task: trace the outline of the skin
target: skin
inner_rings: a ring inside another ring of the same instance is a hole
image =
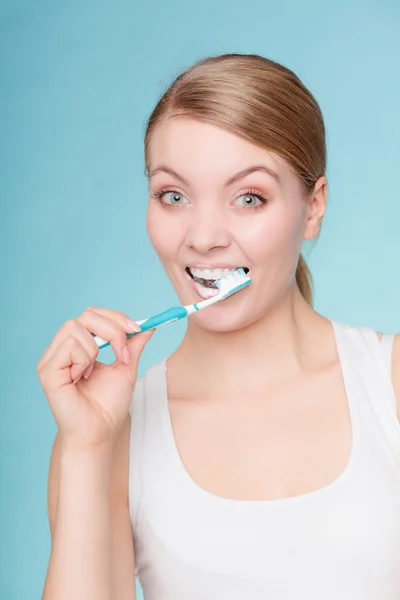
[[[187,471],[200,486],[218,495],[239,499],[270,499],[296,495],[328,484],[345,468],[351,450],[351,427],[346,396],[331,322],[311,308],[301,295],[295,280],[295,272],[303,240],[313,239],[319,233],[327,202],[327,179],[319,178],[309,199],[304,199],[298,179],[285,160],[216,126],[184,117],[175,117],[158,124],[150,149],[150,198],[147,216],[148,234],[182,304],[200,301],[184,269],[190,263],[247,266],[254,283],[232,297],[190,317],[183,341],[167,362],[168,402],[176,444]],[[256,172],[226,187],[226,181],[244,168],[262,164],[274,170],[280,181],[262,172]],[[267,204],[261,204],[251,195],[251,208],[243,204],[250,188],[268,198]],[[170,205],[174,193],[159,194],[171,189],[181,194],[178,205]],[[186,182],[160,170],[161,164],[179,174]],[[315,449],[319,447],[327,448],[316,457]]]
[[[150,155],[150,198],[147,216],[147,228],[152,243],[182,303],[187,304],[201,300],[187,279],[185,268],[188,263],[213,264],[229,264],[248,267],[253,281],[245,290],[190,317],[186,334],[182,344],[168,364],[184,365],[188,380],[198,379],[197,373],[200,368],[207,386],[230,393],[249,391],[249,382],[243,379],[242,372],[250,374],[256,390],[279,378],[296,375],[303,369],[310,368],[319,355],[311,346],[322,335],[332,335],[330,323],[311,308],[302,297],[295,281],[295,272],[303,240],[313,239],[319,233],[327,202],[327,182],[325,177],[319,178],[309,199],[303,199],[298,179],[285,160],[216,126],[183,117],[174,117],[159,124],[152,141]],[[256,172],[225,188],[225,182],[236,173],[248,167],[261,164],[271,168],[280,176],[281,184],[264,172]],[[251,196],[255,208],[243,205],[249,187],[269,198],[264,206]],[[172,192],[155,199],[154,194],[167,189],[176,189],[183,197],[179,206],[171,205]],[[166,165],[184,177],[190,185],[184,185],[179,179],[161,171],[151,175],[160,165]]]
[[[199,486],[217,495],[238,500],[268,500],[300,495],[320,488],[334,481],[345,468],[351,452],[352,430],[344,381],[331,322],[309,306],[298,289],[295,273],[303,240],[311,240],[319,234],[327,203],[327,179],[320,176],[308,198],[303,197],[298,178],[284,159],[217,126],[176,115],[158,124],[150,144],[149,169],[150,198],[147,215],[148,235],[183,305],[198,302],[200,298],[185,274],[187,264],[244,266],[250,269],[252,284],[231,297],[191,316],[182,343],[167,361],[168,404],[175,441],[186,472]],[[255,172],[227,186],[226,182],[241,170],[262,164],[277,173],[279,180],[263,172]],[[248,189],[267,198],[267,204],[261,204]],[[171,203],[175,193],[179,194],[175,205]],[[398,377],[398,366],[394,370],[394,383]],[[164,172],[163,166],[179,175]],[[395,357],[399,342],[397,337],[395,343]],[[251,207],[244,204],[248,196]]]
[[[319,232],[326,207],[328,182],[321,176],[308,200],[302,197],[298,180],[287,163],[275,154],[259,148],[215,126],[179,116],[157,125],[150,150],[150,171],[163,164],[184,176],[187,184],[161,171],[150,178],[150,193],[173,187],[186,198],[182,206],[165,207],[156,197],[149,200],[147,222],[150,238],[182,303],[196,302],[200,300],[183,271],[189,262],[248,266],[254,283],[232,297],[190,317],[183,341],[167,362],[168,403],[175,441],[185,468],[196,484],[216,495],[238,500],[268,500],[300,495],[328,485],[342,472],[348,460],[352,438],[348,406],[331,323],[311,308],[302,297],[295,282],[295,270],[303,240],[313,239]],[[51,457],[48,496],[52,551],[43,598],[135,598],[134,551],[128,502],[130,418],[127,414],[131,393],[108,395],[100,376],[109,377],[108,385],[134,384],[138,352],[129,372],[122,355],[127,315],[112,310],[90,307],[78,319],[68,322],[56,336],[37,367],[60,429],[80,442],[74,449],[57,434]],[[98,445],[110,423],[87,411],[97,404],[81,402],[93,386],[93,397],[117,423],[124,419],[112,444]],[[97,354],[90,331],[110,340],[119,359],[113,366],[90,366]],[[280,186],[267,174],[254,173],[226,188],[223,184],[237,172],[258,163],[274,169],[281,179]],[[392,369],[393,386],[400,405],[400,335],[395,336]],[[239,206],[249,188],[266,195],[270,202],[259,209]],[[87,440],[89,424],[95,449],[82,449],[81,432]],[[143,334],[129,341],[139,351],[149,338]],[[76,378],[84,371],[89,380]],[[72,409],[65,413],[63,401]]]

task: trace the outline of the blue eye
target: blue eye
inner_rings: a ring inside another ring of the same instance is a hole
[[[166,191],[162,192],[157,196],[160,198],[162,202],[166,204],[175,205],[188,204],[188,199],[178,192],[172,190],[170,191]]]
[[[178,206],[188,204],[190,203],[186,197],[176,190],[166,190],[162,191],[154,191],[151,195],[163,204],[171,206]],[[258,207],[267,203],[267,199],[260,193],[250,190],[236,198],[233,204],[251,208]]]
[[[260,194],[252,193],[247,193],[242,195],[237,198],[234,202],[234,204],[243,206],[254,207],[264,204],[268,201]]]

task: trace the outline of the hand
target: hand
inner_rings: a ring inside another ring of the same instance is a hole
[[[60,438],[63,443],[81,449],[88,449],[97,446],[111,443],[119,428],[128,414],[136,379],[139,359],[145,345],[153,334],[154,329],[126,339],[126,333],[132,333],[133,329],[128,326],[128,317],[119,311],[89,307],[79,317],[67,321],[58,331],[37,365],[37,372],[46,397],[58,426]],[[92,333],[110,342],[116,356],[115,362],[109,365],[96,361],[99,350]],[[136,324],[136,331],[141,330]]]

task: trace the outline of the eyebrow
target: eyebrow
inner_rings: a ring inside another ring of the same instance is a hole
[[[268,167],[264,165],[256,165],[247,168],[239,172],[234,175],[225,183],[225,187],[226,187],[255,172],[263,172],[274,178],[279,185],[281,184],[281,179],[275,171]],[[162,172],[166,173],[178,179],[185,185],[189,186],[189,182],[182,176],[172,169],[164,165],[161,165],[150,171],[149,176],[151,179],[156,173]]]

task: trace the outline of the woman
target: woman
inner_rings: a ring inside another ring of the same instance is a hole
[[[52,454],[49,478],[49,517],[53,543],[43,600],[77,599],[126,600],[135,598],[135,569],[147,600],[254,599],[394,600],[400,598],[400,432],[396,396],[400,399],[400,337],[339,323],[320,315],[312,308],[311,275],[301,255],[301,242],[318,237],[326,208],[327,196],[325,131],[322,114],[313,96],[289,69],[259,56],[234,54],[205,59],[178,77],[160,100],[149,119],[145,141],[145,155],[150,194],[147,223],[150,239],[183,305],[204,299],[223,269],[247,268],[252,279],[251,286],[189,318],[183,341],[173,354],[154,366],[136,383],[138,359],[152,332],[125,338],[137,326],[117,311],[92,307],[62,326],[38,364],[38,373],[59,428]],[[92,332],[110,341],[118,359],[110,367],[96,361],[98,351]]]

